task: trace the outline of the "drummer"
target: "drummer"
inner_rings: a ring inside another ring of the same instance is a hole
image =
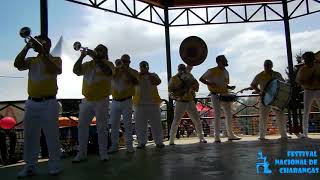
[[[263,71],[256,75],[254,79],[251,84],[251,87],[255,90],[253,93],[261,95],[264,90],[265,87],[270,80],[277,79],[281,81],[285,81],[284,80],[282,76],[279,72],[273,71],[273,62],[270,60],[265,60],[264,63],[264,71]],[[263,105],[260,99],[259,106],[259,140],[268,140],[264,137],[266,136],[267,124],[267,120],[271,107]],[[272,110],[276,115],[276,122],[280,132],[281,138],[279,139],[284,140],[288,139],[288,137],[286,131],[286,124],[284,112],[279,110],[273,109]]]
[[[207,70],[201,77],[199,80],[203,83],[207,85],[211,95],[211,99],[213,106],[215,110],[215,117],[214,121],[215,121],[214,127],[215,135],[215,140],[216,144],[221,142],[220,137],[220,133],[221,105],[226,115],[226,127],[228,136],[228,140],[240,140],[241,138],[235,135],[232,129],[232,117],[231,108],[232,102],[225,102],[220,100],[219,98],[219,94],[228,94],[228,89],[233,89],[236,87],[232,87],[228,86],[229,82],[229,74],[225,67],[229,66],[228,65],[228,61],[224,55],[220,55],[216,57],[216,59],[217,67],[212,68]]]

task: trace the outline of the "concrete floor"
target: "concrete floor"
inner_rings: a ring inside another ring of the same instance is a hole
[[[98,156],[94,155],[90,155],[88,161],[80,164],[71,164],[71,157],[63,159],[63,172],[58,176],[54,177],[47,175],[47,161],[39,162],[39,174],[31,179],[38,180],[49,180],[53,179],[64,180],[98,180],[102,179],[119,180],[205,180],[222,179],[229,180],[233,179],[237,180],[244,179],[248,180],[263,179],[311,179],[320,179],[320,173],[316,175],[283,175],[279,174],[273,170],[273,162],[270,163],[274,174],[268,175],[261,175],[256,173],[257,152],[262,149],[263,154],[268,156],[269,162],[276,158],[285,158],[288,150],[304,150],[317,151],[318,155],[317,158],[320,164],[320,135],[310,135],[314,139],[302,140],[293,138],[285,142],[278,140],[276,136],[267,137],[271,139],[263,142],[257,140],[257,137],[244,137],[241,141],[235,142],[230,142],[223,139],[221,144],[217,144],[213,143],[213,139],[209,138],[208,144],[199,144],[196,138],[181,139],[176,141],[176,146],[167,146],[163,149],[156,149],[152,143],[144,150],[138,150],[133,154],[127,154],[125,150],[122,150],[117,153],[110,156],[110,161],[105,163],[98,161]],[[5,167],[0,167],[0,180],[6,180],[15,179],[16,173],[23,167],[22,163]]]

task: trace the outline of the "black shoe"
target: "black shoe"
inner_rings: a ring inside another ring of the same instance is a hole
[[[157,143],[156,148],[160,148],[160,149],[165,147],[165,145],[163,144],[158,144]]]
[[[232,137],[228,138],[229,141],[236,140],[241,140],[241,137],[239,137],[235,136],[237,137]]]
[[[144,144],[140,144],[135,148],[140,149],[145,149],[146,145]]]
[[[268,141],[270,139],[264,138],[259,138],[261,137],[257,138],[261,141]]]

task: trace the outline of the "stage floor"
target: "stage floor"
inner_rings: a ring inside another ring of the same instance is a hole
[[[318,159],[318,165],[309,167],[316,167],[320,168],[320,135],[309,135],[313,139],[302,140],[295,137],[287,141],[278,140],[279,136],[268,136],[270,140],[261,142],[257,140],[257,137],[250,136],[236,142],[230,142],[223,138],[220,144],[213,143],[213,138],[208,138],[208,144],[199,144],[197,138],[184,138],[176,141],[176,145],[172,146],[167,146],[163,149],[156,149],[153,144],[149,144],[145,150],[137,150],[132,154],[127,154],[125,150],[120,150],[118,153],[110,155],[110,161],[106,162],[100,162],[97,155],[90,155],[87,162],[76,164],[71,164],[71,156],[63,160],[63,172],[59,175],[54,177],[47,175],[47,164],[46,159],[39,163],[38,175],[33,177],[34,180],[49,180],[53,179],[64,180],[128,180],[211,180],[218,179],[229,180],[233,179],[238,180],[243,179],[247,180],[266,179],[301,179],[320,179],[320,173],[313,175],[306,174],[302,175],[295,174],[289,175],[279,174],[279,166],[275,166],[274,159],[283,159],[287,158],[287,151],[317,151],[318,156],[312,159]],[[260,149],[267,157],[272,173],[267,175],[261,174],[257,174],[256,169],[257,158]],[[23,163],[13,165],[0,167],[0,176],[1,180],[8,180],[15,179],[17,172],[23,167]]]

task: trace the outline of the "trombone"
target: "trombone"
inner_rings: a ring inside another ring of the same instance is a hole
[[[22,38],[24,38],[25,43],[30,43],[32,48],[34,48],[39,47],[43,49],[43,45],[38,40],[31,36],[31,29],[28,27],[25,27],[21,28],[19,33]]]

